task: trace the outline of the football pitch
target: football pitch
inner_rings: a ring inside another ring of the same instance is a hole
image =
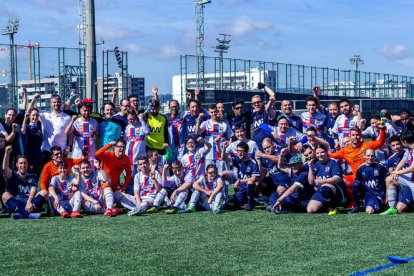
[[[236,211],[216,215],[211,212],[169,215],[162,213],[132,217],[125,215],[110,218],[102,216],[86,216],[80,219],[63,219],[59,217],[48,217],[37,221],[27,220],[14,220],[4,216],[0,217],[1,232],[0,263],[0,275],[25,275],[29,274],[74,275],[98,274],[119,275],[156,275],[236,275],[345,275],[389,263],[386,257],[390,255],[409,257],[414,255],[414,214],[381,217],[377,215],[355,214],[341,214],[331,217],[324,214],[296,214],[278,215],[257,209],[252,212]],[[414,275],[414,263],[405,263],[371,275]]]

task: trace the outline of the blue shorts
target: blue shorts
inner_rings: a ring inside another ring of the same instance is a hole
[[[377,213],[385,209],[385,204],[382,198],[379,196],[367,193],[365,195],[365,201],[364,206],[365,208],[370,207],[374,210],[375,213]]]
[[[400,188],[398,198],[398,202],[400,202],[406,205],[411,208],[413,207],[414,200],[413,197],[412,192],[410,188],[406,186],[400,186]]]
[[[313,200],[318,201],[324,205],[329,204],[333,207],[342,206],[346,205],[347,198],[346,197],[346,193],[339,185],[335,184],[332,185],[335,187],[335,193],[332,192],[328,197],[322,193],[322,185],[318,186],[318,188],[314,195],[312,196],[311,200]]]

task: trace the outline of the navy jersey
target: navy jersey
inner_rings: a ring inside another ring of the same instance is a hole
[[[17,172],[13,171],[11,176],[7,181],[6,187],[6,191],[10,193],[15,197],[17,196],[24,197],[28,197],[33,186],[37,188],[37,183],[38,179],[36,175],[35,174],[27,173],[25,177],[20,176]]]
[[[276,111],[276,115],[275,118],[270,121],[269,125],[276,126],[278,117],[283,115],[287,120],[288,122],[289,127],[293,128],[300,132],[302,132],[303,124],[301,117],[294,114],[290,115],[290,116],[283,113],[279,111]]]
[[[404,151],[399,155],[398,155],[395,153],[389,158],[387,164],[387,168],[388,170],[392,168],[395,169],[400,161],[401,161],[404,156]],[[409,167],[409,165],[407,163],[403,168]]]
[[[328,162],[323,163],[320,161],[316,162],[314,166],[313,167],[313,171],[315,178],[319,178],[324,179],[330,178],[334,176],[338,176],[341,180],[342,178],[342,171],[340,166],[338,162],[330,158],[326,161]]]
[[[261,158],[262,166],[264,168],[269,172],[269,175],[272,180],[273,184],[276,185],[288,184],[290,187],[291,181],[290,175],[280,170],[277,163],[273,162],[270,160],[265,158]]]
[[[354,185],[359,185],[363,184],[365,191],[370,194],[384,198],[385,194],[386,187],[385,180],[388,172],[385,166],[380,163],[374,163],[368,167],[365,163],[358,167],[357,173],[355,179]]]
[[[197,121],[198,116],[193,116],[189,113],[186,113],[183,118],[183,125],[184,123],[186,128],[185,131],[188,137],[188,135],[194,135],[195,133],[195,128]],[[206,114],[204,114],[200,121],[200,126],[201,124],[201,123],[209,119],[209,116]]]
[[[255,160],[249,159],[245,161],[241,160],[237,158],[232,158],[233,160],[233,164],[237,172],[238,179],[247,179],[253,176],[255,176],[259,177],[260,175],[259,169],[257,164]],[[240,183],[239,187],[246,187],[248,183]]]
[[[251,129],[252,119],[251,114],[250,112],[246,112],[239,116],[237,117],[233,115],[230,119],[229,117],[230,123],[233,133],[235,132],[235,126],[242,125],[246,131],[246,137],[250,139],[251,139]]]
[[[268,113],[263,110],[258,112],[251,111],[252,121],[251,130],[252,138],[257,144],[260,150],[261,148],[262,150],[262,142],[264,138],[269,137],[271,137],[269,133],[260,128],[261,123],[269,124],[270,120],[268,114]]]
[[[40,121],[39,121],[37,125],[33,126],[29,124],[26,125],[26,133],[23,137],[24,146],[24,150],[25,154],[32,157],[35,156],[39,156],[40,153],[41,155],[41,146],[43,142],[43,138],[42,127]]]
[[[324,114],[326,115],[325,119],[326,135],[326,140],[329,144],[332,150],[333,148],[334,150],[335,146],[334,139],[331,132],[335,124],[335,122],[338,116],[337,117],[333,117],[326,107],[324,109]]]

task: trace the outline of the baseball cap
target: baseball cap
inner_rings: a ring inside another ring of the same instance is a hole
[[[289,164],[301,163],[302,161],[301,155],[297,154],[292,157],[290,159],[288,163]]]
[[[82,101],[82,103],[93,103],[92,99],[90,98],[84,98]]]

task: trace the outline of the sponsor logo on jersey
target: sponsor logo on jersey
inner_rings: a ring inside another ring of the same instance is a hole
[[[379,174],[378,170],[374,170],[374,176],[378,176]]]

